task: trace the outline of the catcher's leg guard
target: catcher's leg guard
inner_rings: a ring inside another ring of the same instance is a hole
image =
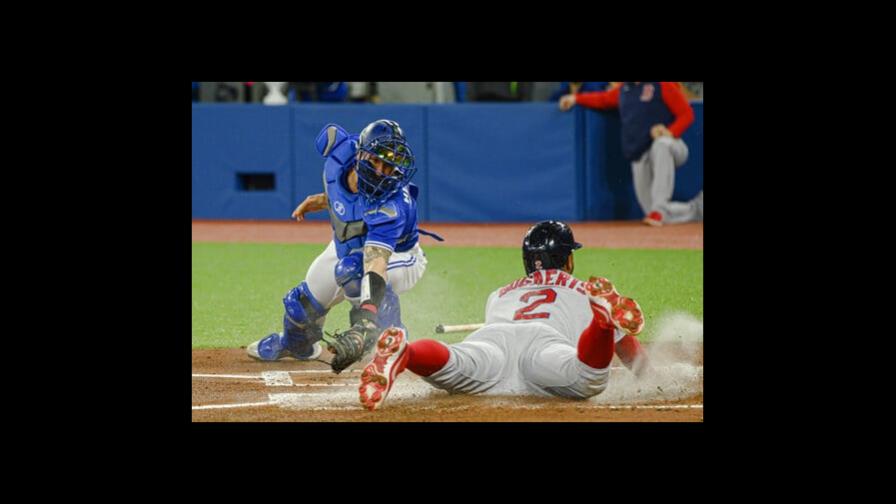
[[[394,292],[391,287],[387,285],[386,291],[383,300],[380,304],[378,314],[378,326],[382,328],[395,327],[399,327],[407,331],[401,320],[401,314],[399,297]]]
[[[284,329],[282,338],[283,346],[297,358],[307,358],[313,352],[312,345],[323,339],[322,328],[325,317],[328,311],[313,296],[306,282],[303,283],[289,291],[283,300],[285,311],[283,322]]]
[[[284,330],[279,333],[274,333],[247,346],[247,352],[249,356],[261,361],[274,361],[286,356],[291,356],[300,360],[316,359],[321,354],[321,346],[317,343],[322,337],[322,326],[327,312],[313,296],[308,288],[307,283],[303,283],[288,292],[283,301],[286,310],[283,319]]]

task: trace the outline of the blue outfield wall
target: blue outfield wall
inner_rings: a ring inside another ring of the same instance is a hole
[[[192,213],[194,218],[223,219],[286,219],[306,195],[322,192],[322,160],[314,146],[314,138],[327,123],[333,122],[355,133],[375,119],[390,118],[400,122],[416,154],[419,170],[413,182],[420,186],[419,213],[422,220],[442,222],[529,222],[550,218],[569,220],[623,220],[643,217],[634,195],[630,166],[621,155],[619,115],[616,111],[601,112],[578,107],[571,113],[560,112],[554,103],[508,104],[463,104],[447,105],[300,104],[281,106],[234,104],[192,104]],[[689,200],[703,188],[703,103],[692,103],[697,119],[683,136],[690,149],[688,162],[677,170],[674,200]],[[273,174],[274,190],[241,191],[238,174]],[[326,211],[308,215],[308,219],[327,219]]]
[[[535,221],[552,218],[577,221],[578,213],[575,123],[575,115],[560,113],[554,104],[540,104],[463,104],[451,106],[431,107],[428,112],[428,136],[429,166],[428,193],[431,201],[429,220],[470,222],[509,221]]]
[[[192,118],[192,217],[198,218],[233,219],[268,218],[288,218],[293,208],[294,195],[292,191],[294,166],[291,153],[290,110],[286,108],[245,106],[236,104],[208,106],[194,104]],[[238,190],[237,173],[274,173],[276,191],[247,192]]]

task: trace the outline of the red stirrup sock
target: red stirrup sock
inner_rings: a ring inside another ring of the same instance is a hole
[[[627,368],[633,371],[636,375],[640,376],[647,367],[647,355],[637,338],[632,335],[626,335],[615,345],[615,350],[616,354]]]
[[[593,368],[602,369],[608,367],[612,359],[614,352],[614,331],[613,326],[609,325],[605,319],[601,314],[595,313],[591,323],[581,334],[578,341],[578,360]]]
[[[406,368],[420,376],[428,376],[443,368],[448,361],[450,354],[448,348],[443,344],[435,340],[427,339],[422,339],[409,343],[408,348],[409,357],[407,361]]]

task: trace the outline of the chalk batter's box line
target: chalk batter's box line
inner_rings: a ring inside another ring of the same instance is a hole
[[[294,383],[288,371],[267,371],[257,375],[218,374],[192,374],[193,378],[232,379],[238,379],[258,381],[263,380],[267,386],[286,386],[309,387],[340,387],[349,386],[351,383]]]

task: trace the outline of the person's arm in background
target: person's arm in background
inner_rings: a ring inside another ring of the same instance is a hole
[[[679,138],[694,121],[694,112],[681,89],[680,84],[676,82],[661,82],[662,99],[666,105],[675,117],[675,120],[665,128],[674,138]]]
[[[580,93],[576,94],[569,94],[561,97],[559,105],[561,110],[567,110],[576,104],[595,109],[606,109],[618,107],[620,90],[617,88],[609,91]]]

